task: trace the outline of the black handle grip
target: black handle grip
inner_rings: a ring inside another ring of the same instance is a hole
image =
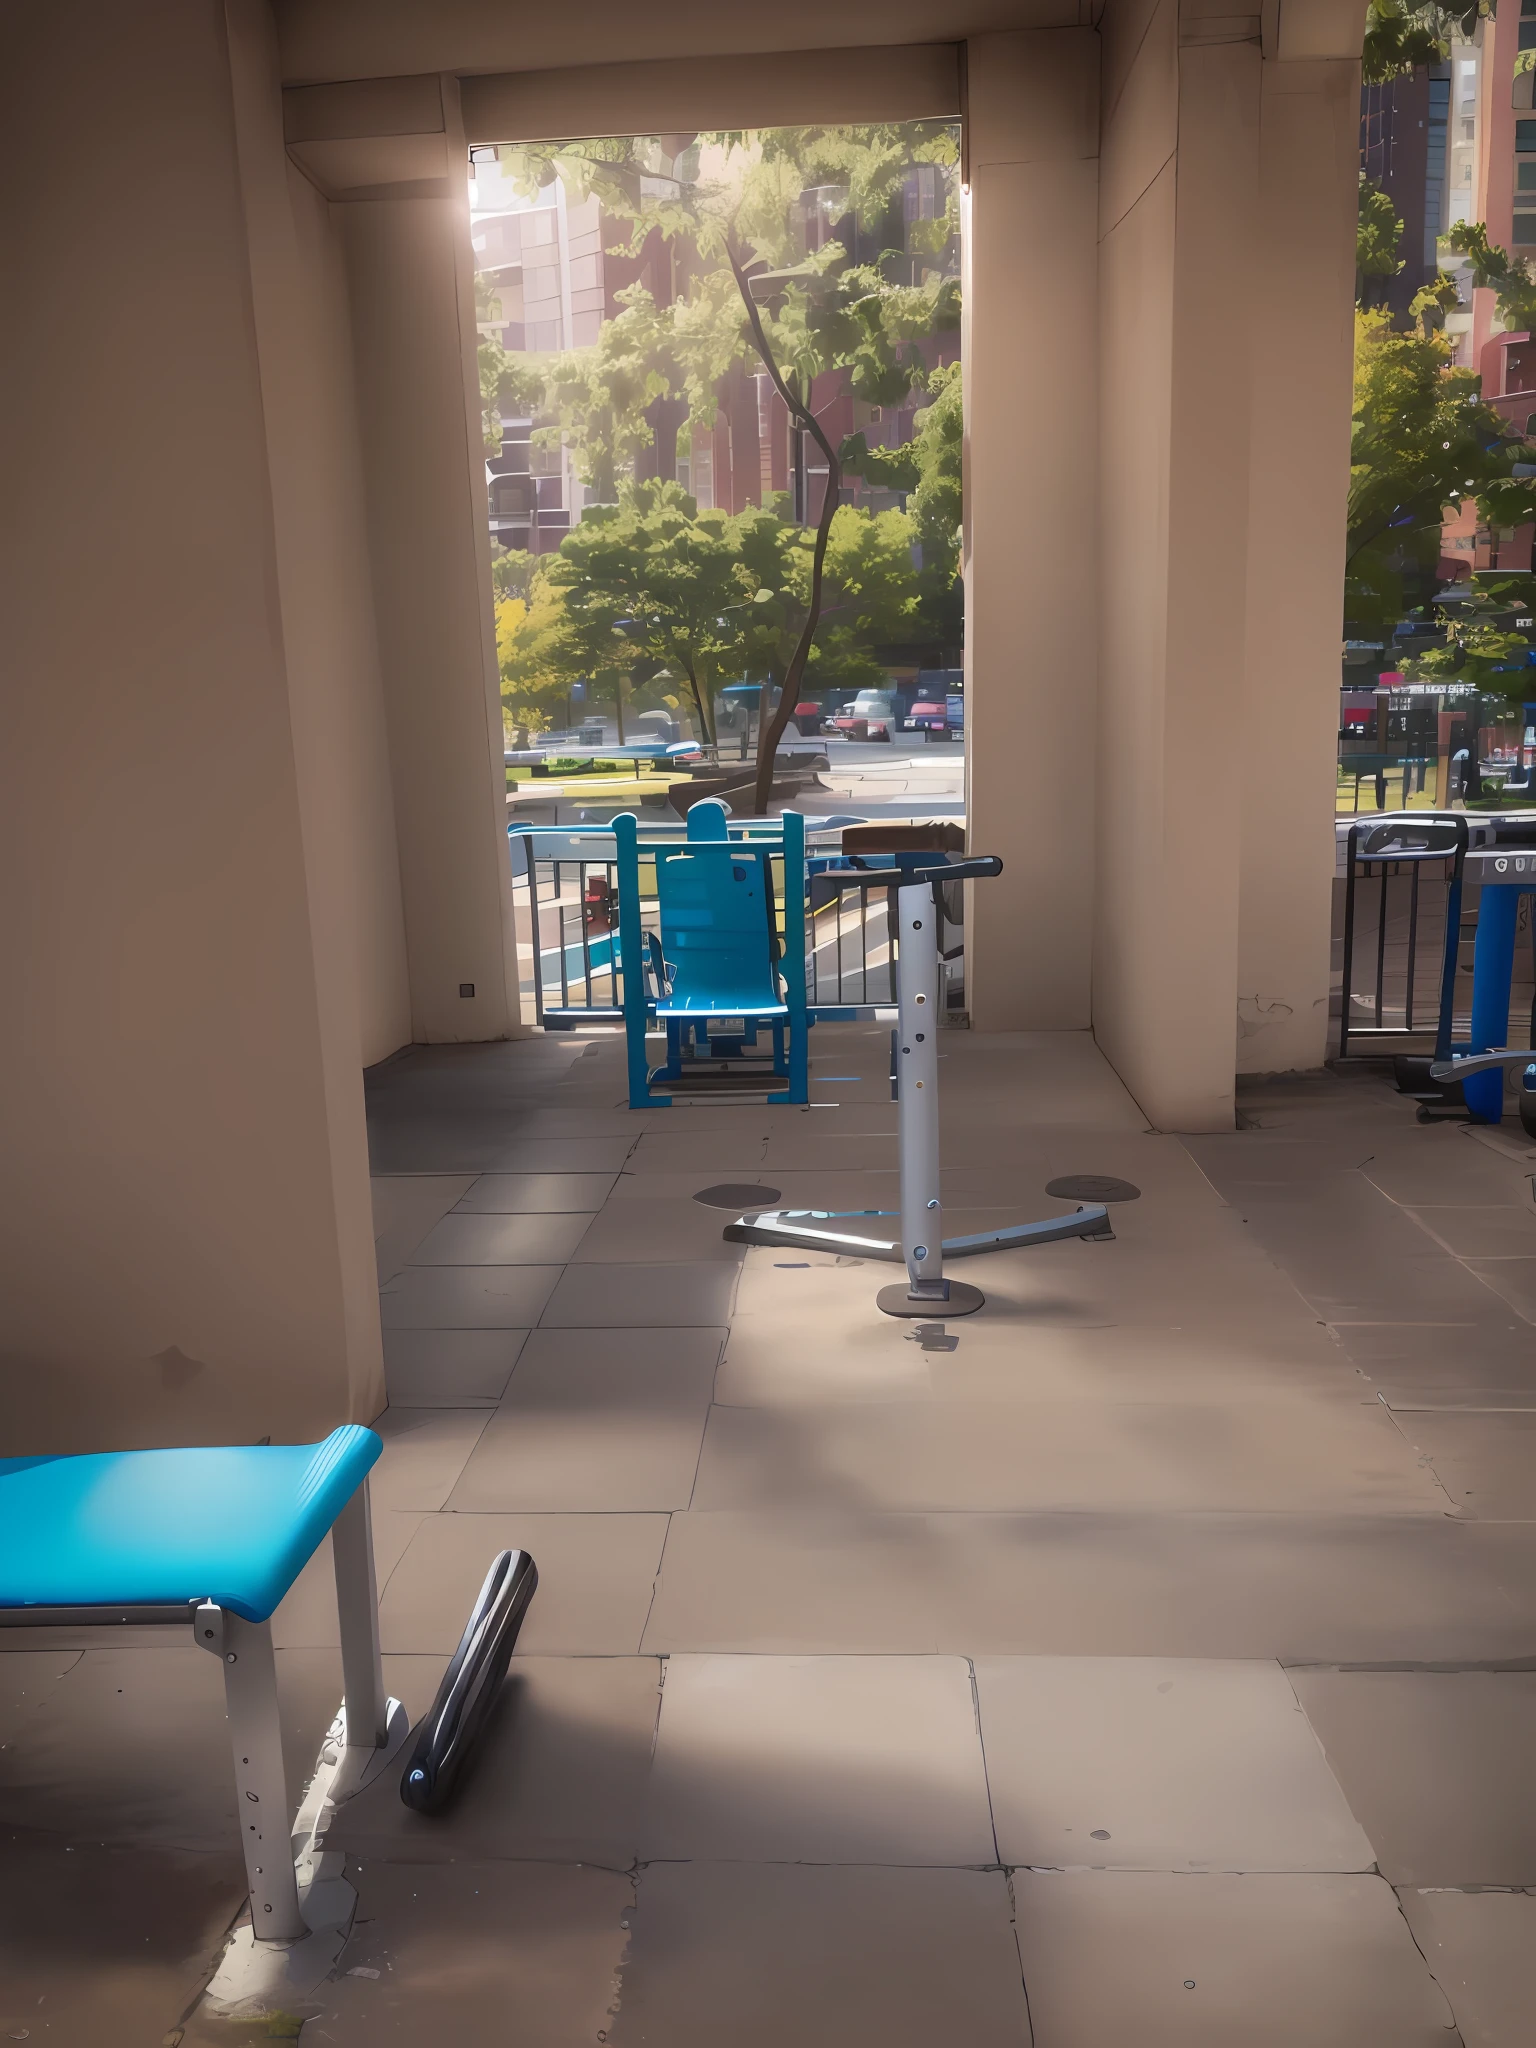
[[[905,882],[919,884],[995,877],[1003,871],[1003,862],[999,856],[975,856],[953,861],[940,862],[930,867],[916,868],[903,878]]]

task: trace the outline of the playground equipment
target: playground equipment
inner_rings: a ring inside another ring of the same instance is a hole
[[[1081,1205],[1075,1213],[947,1240],[942,1237],[938,1052],[942,981],[939,942],[942,913],[939,891],[943,884],[997,876],[1003,864],[995,855],[948,860],[927,850],[886,855],[896,904],[898,1023],[892,1038],[892,1088],[899,1107],[900,1212],[775,1210],[739,1216],[723,1233],[732,1242],[832,1251],[855,1257],[905,1263],[908,1280],[880,1289],[876,1306],[896,1317],[945,1317],[973,1313],[985,1303],[982,1290],[946,1277],[943,1260],[1078,1238],[1112,1239],[1108,1210],[1101,1204]],[[894,1241],[827,1226],[899,1213],[900,1235]],[[851,871],[847,880],[868,887],[868,867]]]
[[[804,1103],[808,1098],[804,821],[786,811],[776,832],[731,838],[724,804],[705,799],[688,810],[685,839],[640,836],[637,819],[628,813],[612,820],[617,846],[620,955],[631,1108],[670,1103],[674,1093],[767,1093],[771,1102]],[[641,860],[653,865],[659,932],[642,927]],[[666,1060],[654,1071],[649,1065],[645,1035],[653,1023],[666,1030]],[[771,1059],[753,1054],[764,1030],[771,1035]],[[775,903],[775,870],[782,878],[782,938]]]
[[[406,1710],[383,1691],[367,1476],[383,1446],[374,1431],[348,1424],[315,1445],[163,1449],[0,1460],[0,1626],[189,1625],[193,1642],[218,1657],[223,1668],[254,1940],[294,1943],[310,1932],[300,1900],[282,1750],[270,1617],[328,1532],[332,1537],[345,1701],[333,1734],[339,1756],[328,1797],[339,1801],[376,1775],[408,1734]],[[411,1762],[423,1779],[402,1793],[413,1806],[439,1805],[482,1725],[537,1579],[531,1559],[505,1552],[496,1562]]]

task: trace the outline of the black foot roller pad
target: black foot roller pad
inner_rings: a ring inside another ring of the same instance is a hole
[[[1046,1184],[1045,1194],[1057,1199],[1102,1204],[1140,1199],[1141,1190],[1133,1184],[1113,1177],[1084,1174],[1060,1177]]]
[[[905,1283],[899,1283],[880,1289],[876,1298],[877,1307],[888,1315],[934,1322],[974,1313],[984,1305],[985,1295],[981,1290],[964,1283],[950,1281],[948,1300],[913,1299]]]
[[[489,1716],[506,1674],[522,1620],[539,1581],[533,1559],[525,1551],[505,1550],[494,1558],[473,1610],[429,1712],[422,1722],[401,1782],[401,1798],[406,1805],[421,1812],[436,1812],[447,1802],[457,1778]]]
[[[704,1205],[741,1212],[751,1212],[771,1208],[780,1200],[780,1190],[762,1185],[728,1183],[712,1185],[696,1192],[691,1199]]]

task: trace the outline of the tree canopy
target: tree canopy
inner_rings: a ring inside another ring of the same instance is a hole
[[[707,674],[747,670],[783,684],[779,711],[761,736],[758,795],[764,803],[775,743],[802,687],[835,674],[840,681],[881,674],[872,647],[907,635],[926,606],[943,637],[958,641],[959,370],[934,366],[932,340],[959,325],[957,135],[953,123],[935,122],[702,134],[691,138],[624,138],[500,149],[502,172],[529,198],[560,178],[574,201],[596,196],[627,257],[666,266],[670,295],[631,283],[591,347],[516,359],[490,344],[481,366],[488,406],[512,396],[536,423],[534,442],[567,446],[592,502],[531,596],[503,673],[521,689],[562,661],[614,659],[621,640],[638,664],[661,664],[686,682],[704,732],[713,731]],[[684,492],[636,483],[638,457],[654,443],[657,401],[667,399],[685,437],[714,427],[722,382],[735,370],[765,371],[798,433],[820,449],[825,481],[819,519],[808,534],[778,505],[735,516],[700,513]],[[932,400],[918,415],[916,455],[899,467],[913,510],[869,515],[839,504],[844,461],[877,482],[880,456],[860,434],[834,448],[821,421],[827,378],[869,406],[902,407],[918,392]],[[905,218],[915,173],[930,217]],[[567,620],[557,632],[550,608],[563,601]]]

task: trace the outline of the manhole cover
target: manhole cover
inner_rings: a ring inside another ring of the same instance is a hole
[[[692,1199],[704,1205],[741,1212],[771,1208],[780,1198],[780,1191],[763,1185],[726,1183],[709,1186],[696,1192]]]
[[[1124,1180],[1106,1176],[1085,1174],[1064,1176],[1053,1180],[1046,1185],[1045,1193],[1057,1199],[1106,1204],[1137,1199],[1141,1192],[1136,1186]]]

